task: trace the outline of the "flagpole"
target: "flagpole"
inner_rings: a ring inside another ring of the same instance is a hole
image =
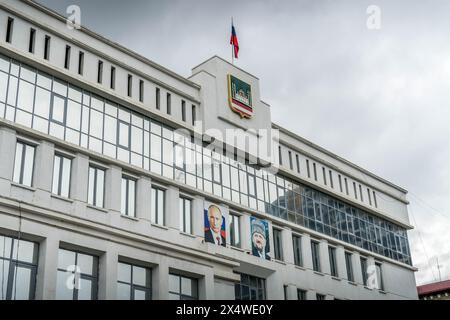
[[[232,58],[232,65],[234,65],[234,45],[231,46]],[[233,17],[231,17],[232,26],[233,28]]]

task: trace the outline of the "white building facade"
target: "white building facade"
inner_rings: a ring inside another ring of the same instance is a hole
[[[187,79],[86,29],[68,28],[65,18],[31,1],[0,0],[0,299],[320,299],[418,299],[407,234],[410,228],[405,190],[272,123],[270,106],[261,100],[258,78],[215,56],[193,69],[192,76]],[[234,145],[230,129],[243,133],[247,139],[243,147]],[[207,144],[201,137],[214,137],[226,145],[226,150]],[[273,157],[259,149],[269,140]],[[262,237],[262,251],[258,251],[257,235]]]

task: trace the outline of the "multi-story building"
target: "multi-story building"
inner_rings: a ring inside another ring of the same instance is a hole
[[[450,280],[444,280],[446,281],[441,281],[427,284],[419,286],[417,288],[419,299],[424,300],[450,300]]]
[[[272,123],[270,106],[261,100],[258,78],[215,56],[194,68],[191,77],[185,78],[87,29],[69,27],[64,17],[32,1],[0,0],[0,299],[402,299],[418,299],[407,234],[409,223],[405,190]],[[247,148],[234,145],[229,138],[229,129],[239,129],[247,138]],[[259,148],[265,141],[273,151],[277,142],[275,157],[262,156]],[[224,151],[203,141],[201,136],[227,143]]]

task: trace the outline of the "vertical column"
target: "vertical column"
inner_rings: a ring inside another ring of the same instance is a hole
[[[345,260],[345,250],[343,246],[340,245],[336,247],[336,257],[338,273],[338,277],[342,279],[347,279],[346,265]]]
[[[41,141],[37,148],[36,147],[35,163],[33,175],[33,185],[36,189],[48,192],[52,191],[53,166],[54,158],[54,145],[46,141]]]
[[[12,180],[14,167],[14,163],[16,144],[16,134],[14,130],[4,127],[0,127],[0,154],[2,155],[0,158],[0,179]]]
[[[121,189],[122,169],[117,166],[113,165],[106,171],[105,180],[105,207],[106,209],[120,213],[121,209]]]
[[[198,291],[199,296],[199,300],[214,300],[215,298],[214,278],[214,274],[213,269],[209,270],[205,273],[204,277],[199,280],[199,293]]]
[[[316,297],[317,292],[314,290],[308,290],[306,293],[306,299],[309,300],[317,300],[317,295]]]
[[[273,226],[272,222],[268,221],[269,235],[269,239],[270,249],[269,254],[272,259],[275,259],[275,249],[273,233]]]
[[[59,240],[57,236],[57,232],[49,232],[46,239],[40,243],[39,247],[38,270],[36,282],[36,300],[54,300],[56,297],[57,275]]]
[[[287,228],[283,229],[282,230],[282,245],[284,262],[285,262],[289,264],[294,264],[293,244],[292,241],[292,233],[291,229]]]
[[[169,297],[169,269],[167,261],[163,258],[156,267],[152,268],[152,296],[154,300],[167,300]]]
[[[197,197],[193,199],[192,208],[192,230],[194,235],[200,237],[204,237],[204,198],[202,197]]]
[[[89,173],[89,160],[88,156],[84,155],[85,154],[78,153],[72,161],[72,177],[70,186],[71,194],[70,196],[73,200],[78,201],[85,203],[87,202],[88,187]]]
[[[284,291],[283,280],[280,272],[275,272],[266,278],[266,299],[271,300],[284,300]]]
[[[303,257],[303,264],[304,268],[312,270],[313,266],[312,260],[311,245],[311,241],[310,236],[309,234],[305,234],[301,236],[301,249]]]
[[[360,255],[359,253],[355,251],[352,255],[352,262],[354,273],[354,278],[356,283],[361,284],[363,283],[362,273],[360,259]]]
[[[106,252],[100,256],[99,261],[99,281],[98,300],[115,300],[117,297],[117,284],[118,262],[118,252],[114,245],[108,246],[108,247]]]
[[[297,292],[297,288],[293,285],[288,285],[287,290],[287,300],[298,300]]]
[[[151,179],[145,176],[141,176],[137,181],[136,192],[137,192],[136,197],[136,217],[143,220],[151,221],[151,206],[150,202],[151,196]]]
[[[240,221],[241,227],[240,225],[241,239],[241,248],[244,250],[251,252],[252,250],[251,246],[252,240],[250,221],[251,214],[245,213],[240,217]]]
[[[179,189],[175,187],[171,186],[166,190],[165,212],[166,216],[165,219],[167,227],[179,230],[180,229],[179,208]]]
[[[330,265],[328,249],[328,242],[325,240],[321,240],[319,244],[319,252],[320,258],[321,272],[326,274],[330,274],[331,270],[330,269]]]

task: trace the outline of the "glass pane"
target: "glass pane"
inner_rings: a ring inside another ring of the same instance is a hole
[[[74,274],[72,273],[57,271],[57,278],[56,295],[56,299],[59,300],[73,300],[74,277]]]
[[[30,293],[32,272],[31,269],[18,266],[15,267],[13,279],[12,298],[18,300],[30,300]]]
[[[82,254],[78,253],[77,262],[77,264],[80,269],[82,274],[92,275],[96,272],[94,270],[96,266],[94,266],[95,261],[94,257],[90,255]]]
[[[137,289],[135,289],[134,292],[134,300],[146,300],[146,291],[141,290]]]
[[[16,239],[14,239],[13,254],[13,259],[17,259],[18,261],[30,263],[35,263],[37,258],[36,259],[36,254],[35,249],[36,245],[32,242],[30,242],[22,240],[21,239],[19,243]],[[19,252],[18,256],[17,254],[17,248]]]
[[[93,287],[92,281],[87,279],[80,279],[80,287],[78,291],[78,300],[92,300],[93,298],[93,291],[92,293]]]
[[[26,149],[24,163],[23,182],[21,183],[27,186],[31,186],[32,184],[32,180],[34,161],[34,156],[35,148],[30,146],[26,145]]]
[[[129,132],[130,128],[129,125],[122,122],[120,122],[119,125],[119,145],[125,147],[125,148],[129,148]]]
[[[156,190],[157,189],[153,188],[151,190],[151,221],[152,223],[156,223]]]
[[[53,176],[52,191],[53,194],[58,194],[59,184],[59,179],[60,165],[61,157],[55,155],[54,160]]]
[[[133,284],[141,286],[147,286],[147,269],[141,267],[133,266]]]
[[[10,258],[11,249],[12,239],[8,237],[0,236],[0,257]]]
[[[117,299],[120,300],[130,300],[131,298],[131,289],[130,285],[121,283],[118,283],[117,286]]]
[[[0,259],[0,300],[6,300],[6,298],[8,282],[9,261],[2,259]]]
[[[151,158],[158,161],[161,161],[161,139],[160,137],[153,134],[151,136]]]
[[[65,197],[69,197],[70,184],[71,168],[71,160],[67,158],[63,158],[63,170],[61,178],[61,196]]]
[[[97,176],[96,195],[96,206],[101,207],[103,207],[104,197],[103,195],[104,191],[104,171],[102,170],[97,169]]]
[[[91,110],[90,127],[90,135],[100,139],[102,138],[103,124],[103,114],[97,111],[93,110]]]
[[[81,105],[70,100],[68,101],[67,110],[67,117],[66,122],[68,127],[72,128],[79,131],[81,127]]]
[[[94,204],[94,187],[95,173],[95,169],[91,167],[89,169],[89,173],[88,192],[88,203],[92,205]]]
[[[8,75],[2,72],[0,72],[0,102],[6,102],[6,97],[7,87]]]
[[[185,202],[185,218],[186,228],[185,232],[190,233],[192,232],[191,225],[191,200],[186,199]]]
[[[169,277],[169,290],[170,292],[179,293],[180,291],[180,278],[179,276],[170,274]]]
[[[164,194],[165,192],[161,190],[158,190],[158,199],[157,218],[157,223],[163,225],[164,223]]]
[[[70,266],[74,266],[75,264],[75,252],[70,251],[62,249],[59,249],[58,254],[58,269],[68,270],[66,269]]]
[[[118,266],[118,280],[124,282],[131,283],[131,265],[123,263],[119,263]]]
[[[21,109],[29,112],[33,112],[34,92],[34,85],[22,80],[20,80],[19,85],[19,90],[17,106]]]
[[[48,91],[38,87],[36,90],[36,94],[35,105],[34,113],[44,118],[48,119],[49,117],[49,112],[50,100],[51,96],[50,91]]]
[[[135,217],[135,181],[131,180],[129,180],[128,185],[129,183],[128,198],[128,215],[134,217]]]
[[[188,278],[182,277],[181,280],[181,287],[182,291],[180,292],[184,295],[188,295],[191,296],[192,294],[192,283],[194,280]]]
[[[122,177],[121,190],[121,212],[124,216],[127,212],[126,208],[127,196],[127,180],[123,178]]]
[[[21,168],[22,160],[23,149],[24,145],[21,143],[17,143],[16,146],[15,162],[14,171],[13,181],[17,183],[20,183]]]
[[[55,95],[53,97],[53,102],[51,119],[54,121],[61,123],[64,123],[65,117],[65,99]]]
[[[117,130],[117,121],[116,119],[106,115],[105,117],[105,121],[104,138],[107,141],[113,144],[116,144],[117,142],[116,138]]]

